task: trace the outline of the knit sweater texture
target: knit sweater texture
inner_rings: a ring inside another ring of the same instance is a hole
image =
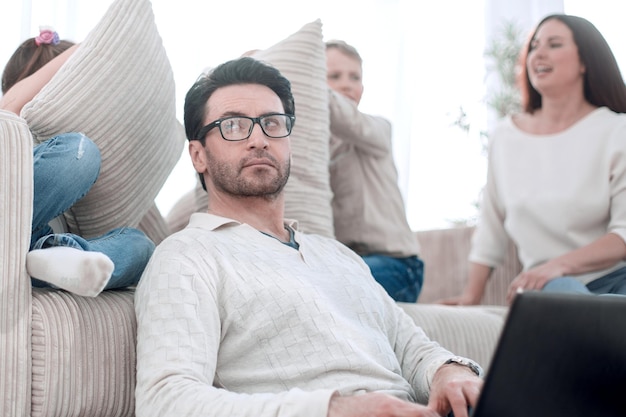
[[[508,117],[493,132],[489,152],[489,168],[480,221],[474,237],[470,260],[489,266],[497,266],[503,261],[509,236],[517,247],[521,263],[526,270],[566,253],[586,245],[608,233],[614,233],[626,241],[626,115],[615,113],[604,107],[597,109],[564,131],[549,135],[532,135],[521,130]],[[584,284],[626,265],[620,262],[610,268],[575,276]]]
[[[326,417],[331,395],[336,392],[347,394],[382,391],[410,401],[427,402],[429,389],[434,373],[452,354],[427,337],[375,281],[361,258],[334,239],[295,232],[298,251],[245,224],[206,213],[195,213],[187,228],[169,237],[158,246],[137,288],[135,301],[138,324],[136,408],[138,416],[237,416]]]

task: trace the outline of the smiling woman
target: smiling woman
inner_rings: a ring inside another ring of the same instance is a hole
[[[507,298],[510,303],[519,292],[532,291],[589,294],[626,294],[626,163],[624,141],[626,134],[626,87],[609,45],[594,25],[584,18],[562,14],[548,15],[539,22],[522,54],[520,89],[522,93],[522,112],[508,117],[498,124],[491,139],[489,153],[489,170],[480,222],[473,237],[470,255],[471,265],[466,289],[462,295],[445,302],[464,305],[480,303],[487,282],[494,269],[501,264],[508,239],[515,242],[524,269],[510,284]]]

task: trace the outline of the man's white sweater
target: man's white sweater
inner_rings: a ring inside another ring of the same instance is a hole
[[[158,246],[138,286],[135,299],[138,322],[136,416],[297,416],[326,417],[331,395],[336,392],[348,395],[380,390],[411,401],[426,402],[431,381],[436,369],[453,355],[428,338],[379,286],[360,257],[333,239],[296,232],[297,250],[244,224],[209,214],[193,214],[188,228],[171,236]]]

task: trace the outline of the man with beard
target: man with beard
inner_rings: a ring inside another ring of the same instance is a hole
[[[475,403],[482,385],[479,367],[470,360],[455,356],[427,337],[377,283],[361,258],[337,240],[298,232],[296,222],[284,219],[284,188],[289,176],[291,155],[289,135],[295,122],[295,107],[289,81],[274,68],[248,56],[224,63],[196,81],[185,97],[185,123],[191,159],[209,195],[208,213],[194,213],[187,227],[159,244],[136,290],[136,309],[138,326],[136,416],[316,416],[438,416],[453,411],[456,417],[468,416],[467,407]]]

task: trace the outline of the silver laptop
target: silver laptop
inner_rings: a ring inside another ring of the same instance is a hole
[[[509,312],[476,407],[471,413],[472,417],[559,417],[626,416],[626,296],[604,296],[559,294],[528,292],[517,296]]]

